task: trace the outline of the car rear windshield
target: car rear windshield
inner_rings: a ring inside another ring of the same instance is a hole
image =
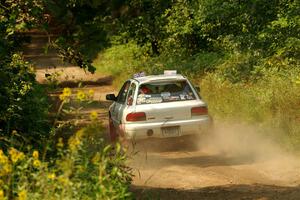
[[[137,105],[144,104],[150,104],[159,103],[170,102],[179,101],[194,100],[196,99],[195,95],[192,90],[189,84],[186,80],[181,80],[179,81],[175,81],[153,82],[140,85],[138,92],[137,101]]]

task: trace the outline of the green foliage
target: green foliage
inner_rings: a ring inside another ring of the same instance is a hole
[[[118,6],[116,2],[102,1],[63,0],[61,1],[43,1],[51,16],[50,24],[47,31],[51,32],[54,27],[58,26],[56,31],[61,35],[50,45],[59,50],[61,57],[66,61],[78,66],[91,72],[95,71],[95,67],[91,65],[92,59],[94,59],[99,51],[108,45],[107,33],[111,31],[106,27],[110,27],[111,19],[111,9]]]
[[[156,62],[171,63],[176,58],[175,64],[182,64],[181,71],[187,71],[193,67],[186,64],[185,60],[193,60],[203,54],[218,55],[218,57],[229,57],[228,61],[224,61],[226,77],[236,82],[246,79],[255,74],[256,65],[265,66],[266,60],[274,59],[285,60],[288,64],[299,65],[299,1],[286,0],[272,1],[263,0],[239,1],[195,0],[191,1],[183,0],[169,1],[151,0],[110,1],[89,1],[65,0],[63,1],[43,1],[51,14],[53,24],[59,23],[62,35],[53,45],[61,50],[61,55],[68,61],[91,71],[95,71],[90,61],[96,58],[97,53],[110,45],[120,45],[134,42],[142,48],[142,52],[137,54],[135,58],[144,60],[150,57]],[[227,66],[239,58],[243,59],[231,69]],[[151,68],[155,71],[160,71],[153,64]],[[202,74],[206,71],[202,68]],[[170,61],[165,62],[163,58]],[[209,71],[214,70],[212,66]]]
[[[35,76],[33,68],[29,63],[24,61],[21,54],[17,51],[22,43],[22,38],[18,32],[35,26],[37,23],[41,24],[44,22],[38,17],[43,11],[43,7],[40,1],[36,0],[28,1],[12,1],[8,0],[1,2],[0,13],[0,66],[1,64],[0,73],[0,132],[1,136],[0,147],[8,147],[12,142],[20,146],[31,144],[35,146],[41,145],[41,141],[47,134],[49,130],[49,126],[47,120],[47,112],[48,106],[46,97],[42,87],[37,84],[35,80]]]
[[[1,77],[0,112],[1,135],[9,138],[12,137],[22,144],[43,145],[39,142],[48,135],[49,127],[47,117],[48,103],[43,88],[35,82],[35,76],[32,68],[28,63],[24,62],[18,54],[14,54],[11,63],[3,66],[0,70]],[[13,136],[11,135],[12,131],[16,131],[20,134]],[[0,145],[6,144],[8,142],[5,142]]]
[[[300,95],[299,83],[298,81],[300,72],[298,68],[288,69],[280,71],[271,68],[263,71],[260,79],[254,82],[235,83],[225,80],[222,74],[217,74],[215,73],[209,74],[200,82],[202,94],[206,101],[209,102],[209,109],[215,119],[244,122],[254,124],[262,130],[263,134],[268,135],[273,138],[277,139],[279,143],[286,145],[286,147],[293,149],[299,149],[300,136],[299,115],[300,117],[299,106]]]
[[[144,53],[140,49],[133,41],[129,43],[120,45],[115,45],[108,49],[100,53],[93,63],[96,67],[97,71],[103,73],[113,75],[115,82],[115,84],[119,86],[125,80],[130,76],[131,76],[138,71],[143,70],[141,67],[141,62],[148,57],[147,54],[142,54]]]
[[[212,52],[201,52],[192,56],[180,55],[177,51],[176,54],[163,53],[160,55],[155,57],[151,57],[147,52],[147,48],[141,48],[133,42],[129,42],[129,43],[121,45],[114,45],[113,47],[109,48],[102,52],[98,56],[94,61],[93,65],[94,64],[99,72],[113,75],[115,79],[115,83],[119,86],[122,82],[130,77],[137,72],[144,71],[148,74],[161,74],[166,69],[175,69],[191,78],[196,79],[200,77],[206,73],[206,72],[213,71],[216,67],[223,59],[224,56],[218,53]]]
[[[15,135],[13,138],[20,142],[20,145],[24,144],[41,145],[40,142],[46,136],[49,129],[47,118],[48,102],[43,88],[35,82],[35,75],[32,67],[28,63],[24,62],[19,54],[13,54],[12,59],[10,63],[3,63],[3,64],[0,70],[0,92],[0,131],[1,135],[10,139],[12,131],[16,131],[20,134]],[[5,140],[1,142],[1,146],[6,145],[9,143]]]
[[[119,32],[127,41],[131,39],[135,41],[138,45],[143,46],[148,46],[148,52],[152,55],[157,55],[160,53],[161,45],[162,40],[165,38],[165,31],[164,29],[165,19],[161,16],[170,5],[171,1],[159,0],[148,1],[134,0],[130,0],[123,4],[124,11],[121,16],[117,18],[117,27],[119,27]]]
[[[114,199],[132,199],[132,195],[128,190],[128,186],[131,180],[131,169],[125,166],[125,162],[127,158],[118,144],[114,147],[106,144],[98,138],[98,131],[102,132],[103,128],[96,124],[91,124],[87,127],[80,130],[73,136],[69,139],[68,144],[64,144],[62,140],[57,143],[57,155],[53,156],[51,160],[47,161],[42,161],[38,151],[30,150],[27,154],[10,147],[7,153],[0,150],[0,165],[1,177],[0,190],[2,199],[33,199]]]
[[[103,18],[92,15],[98,14],[105,10],[101,2],[92,3],[88,1],[62,1],[63,5],[54,1],[31,0],[27,1],[13,0],[5,0],[0,3],[0,91],[0,164],[0,199],[7,199],[131,199],[131,194],[127,191],[131,180],[130,169],[125,166],[126,157],[119,145],[114,146],[106,145],[97,133],[103,133],[103,128],[98,124],[94,124],[98,113],[94,113],[90,117],[94,122],[64,141],[60,138],[57,146],[55,142],[58,130],[66,124],[59,124],[57,115],[51,128],[48,118],[48,106],[47,97],[43,87],[36,82],[34,69],[29,63],[24,61],[20,48],[24,41],[21,32],[32,28],[47,29],[47,24],[44,18],[46,11],[51,13],[60,6],[61,11],[67,14],[63,23],[69,28],[63,28],[64,33],[50,46],[59,49],[63,58],[70,62],[90,71],[94,70],[89,59],[93,57],[93,52],[99,50],[98,42],[107,36],[103,33],[100,38],[95,36],[104,28],[100,23]],[[86,94],[77,92],[77,100],[86,100]],[[39,149],[41,156],[35,150],[31,157],[32,148]],[[62,98],[66,98],[71,92],[66,91]],[[52,3],[60,5],[53,10]],[[86,49],[91,47],[95,48],[87,52]],[[61,106],[60,111],[67,111]]]

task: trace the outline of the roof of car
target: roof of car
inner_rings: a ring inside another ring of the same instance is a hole
[[[167,75],[161,74],[163,75],[153,75],[140,77],[134,78],[133,79],[141,83],[156,81],[173,80],[186,80],[186,78],[180,74],[172,75]]]

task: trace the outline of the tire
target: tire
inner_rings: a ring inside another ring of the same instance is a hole
[[[116,129],[113,124],[113,122],[110,115],[109,116],[109,133],[110,141],[112,142],[116,142],[118,138],[118,135]]]

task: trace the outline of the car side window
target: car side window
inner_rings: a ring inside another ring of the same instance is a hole
[[[121,104],[124,104],[126,100],[127,94],[129,89],[130,83],[130,81],[126,81],[128,82],[125,82],[120,91],[117,97],[117,102]]]
[[[127,101],[127,105],[132,105],[133,104],[133,100],[136,89],[136,84],[135,83],[131,83],[128,93]]]

